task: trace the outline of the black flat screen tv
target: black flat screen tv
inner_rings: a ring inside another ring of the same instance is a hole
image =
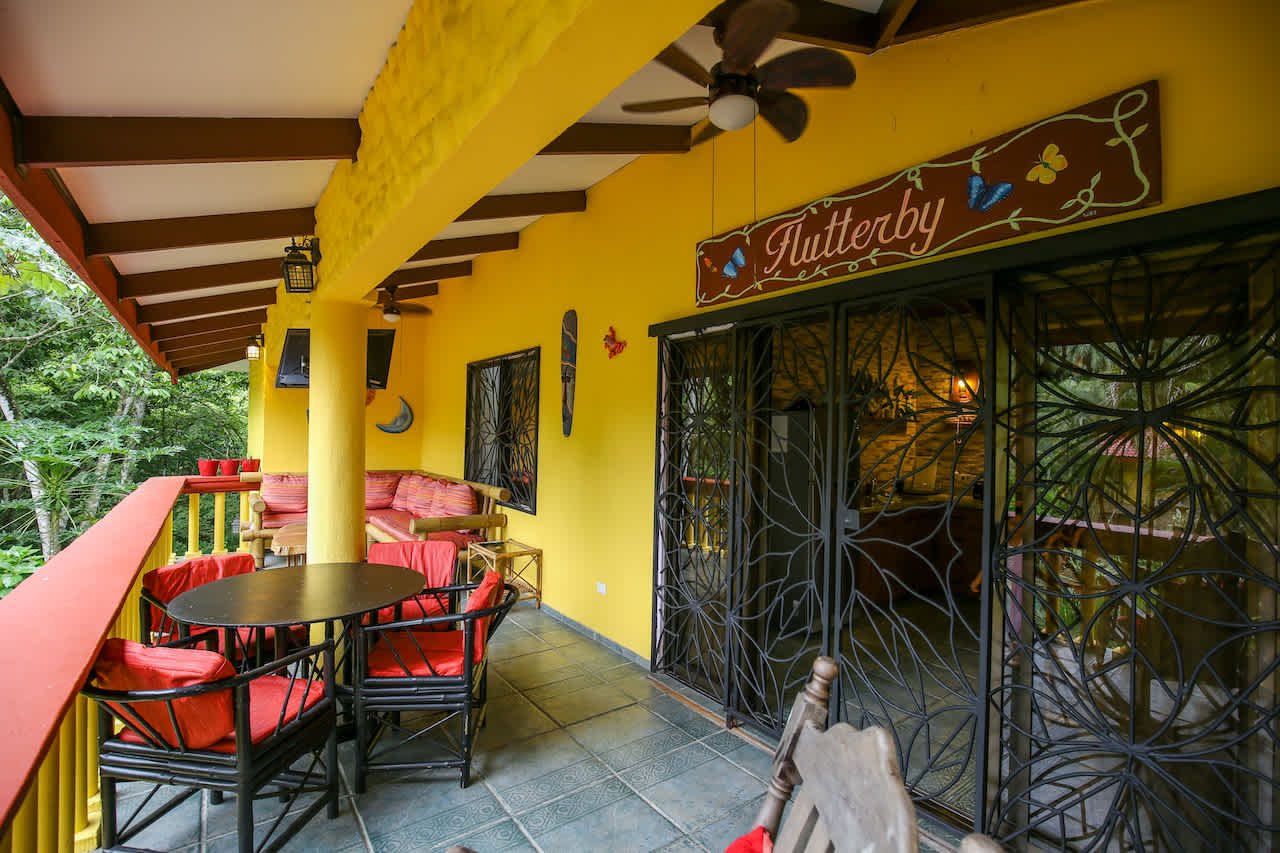
[[[275,384],[276,388],[309,388],[310,350],[310,329],[287,329]],[[394,343],[395,329],[390,329],[368,330],[367,347],[367,388],[381,390],[386,389]]]

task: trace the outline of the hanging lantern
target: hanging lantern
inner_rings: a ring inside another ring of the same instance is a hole
[[[287,293],[309,293],[315,289],[315,269],[321,258],[318,238],[310,238],[299,244],[294,240],[286,249],[282,265],[282,275]]]

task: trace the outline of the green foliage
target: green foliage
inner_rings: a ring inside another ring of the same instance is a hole
[[[0,595],[7,593],[40,567],[43,562],[41,553],[38,549],[25,545],[14,545],[6,548],[0,548]]]

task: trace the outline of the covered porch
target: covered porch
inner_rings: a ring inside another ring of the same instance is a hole
[[[409,2],[213,5],[195,12],[144,0],[104,9],[57,1],[0,12],[0,186],[173,380],[203,369],[246,370],[251,394],[247,456],[261,458],[263,478],[204,495],[257,534],[264,509],[305,525],[306,561],[363,561],[370,538],[369,472],[430,472],[508,490],[483,538],[525,542],[539,550],[543,612],[522,601],[494,640],[491,707],[472,786],[377,779],[366,796],[344,790],[338,823],[314,819],[307,831],[333,849],[590,849],[625,828],[641,841],[617,849],[715,849],[743,829],[764,786],[766,752],[813,655],[830,652],[844,667],[839,719],[890,727],[930,845],[982,830],[1009,844],[1127,850],[1180,837],[1248,846],[1280,826],[1275,732],[1277,556],[1275,240],[1280,231],[1280,164],[1272,154],[1280,65],[1267,39],[1280,25],[1274,4],[1239,0],[1209,14],[1191,0],[1032,2],[802,0],[758,62],[817,45],[838,50],[857,71],[854,85],[803,89],[808,122],[790,143],[766,120],[709,138],[702,78],[722,56],[714,34],[744,2]],[[181,554],[253,548],[271,536],[202,544],[165,520],[199,478],[145,482],[118,510],[0,604],[0,693],[21,709],[6,749],[3,850],[93,849],[97,834],[92,724],[78,690],[104,638],[133,635],[139,576]],[[998,175],[983,158],[1025,129],[1123,100],[1139,92],[1151,114],[1089,144],[1104,157],[1133,150],[1139,201],[1103,204],[1086,141],[1046,143]],[[156,847],[214,849],[227,840],[212,803],[166,817]],[[1115,763],[1150,760],[1156,777],[1200,748],[1231,771],[1207,792],[1177,769],[1160,785]],[[76,599],[74,627],[32,658],[44,612]],[[285,241],[301,243],[313,286],[290,290],[280,278]],[[828,251],[878,234],[885,251],[818,271]],[[1024,198],[1070,185],[1080,209],[1030,210]],[[300,509],[265,494],[280,475],[304,475]],[[894,209],[863,210],[857,193],[883,183],[896,191]],[[764,225],[823,210],[822,227],[801,242],[801,229]],[[674,43],[699,67],[683,73],[658,57]],[[679,98],[672,112],[633,112],[623,105]],[[944,241],[945,215],[982,223]],[[770,252],[797,267],[765,282]],[[1095,459],[1087,475],[1053,464]],[[735,234],[757,255],[737,260]]]

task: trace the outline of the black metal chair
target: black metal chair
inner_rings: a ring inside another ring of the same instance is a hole
[[[355,676],[351,688],[357,740],[354,787],[357,794],[365,792],[367,772],[459,767],[462,787],[468,786],[476,730],[483,725],[487,696],[487,643],[520,596],[516,586],[493,581],[497,573],[489,572],[482,584],[462,584],[426,591],[455,599],[465,593],[472,593],[463,612],[386,623],[357,625],[354,631]],[[418,747],[434,735],[442,735],[439,752],[423,760],[394,760],[393,752]],[[483,602],[477,600],[477,591],[487,583],[492,591]],[[456,720],[460,725],[456,739],[447,731],[450,723]]]
[[[208,789],[215,804],[227,793],[234,794],[240,853],[278,850],[325,806],[330,819],[338,816],[338,791],[333,640],[300,649],[268,664],[243,673],[169,689],[112,690],[90,683],[81,692],[98,703],[103,849],[110,850],[125,843],[200,790]],[[154,785],[122,823],[118,822],[116,785],[130,780]],[[278,819],[265,825],[265,836],[255,845],[254,801],[271,797],[281,800]],[[233,723],[221,737],[206,704],[229,692],[229,718]],[[213,645],[216,635],[204,634],[145,651],[191,652],[197,644]],[[175,786],[186,789],[147,809],[162,786]],[[300,796],[316,795],[306,809],[289,816]],[[103,680],[97,666],[90,682]],[[193,715],[196,703],[206,703]]]

